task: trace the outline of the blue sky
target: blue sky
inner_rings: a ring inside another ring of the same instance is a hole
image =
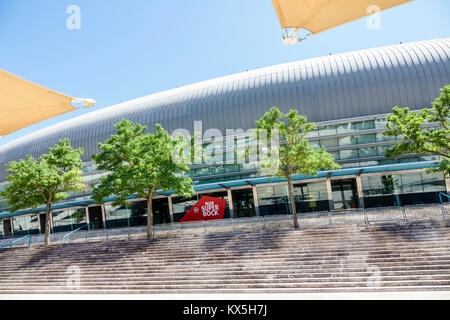
[[[450,36],[450,0],[417,0],[383,12],[381,16],[381,29],[375,30],[366,28],[367,19],[361,19],[314,36],[299,44],[288,46],[282,44],[280,27],[270,0],[0,0],[0,68],[31,81],[71,96],[92,98],[100,102],[94,109],[77,111],[42,122],[16,132],[0,140],[0,145],[50,125],[87,112],[150,94],[184,85],[257,68],[325,55],[398,43],[446,37]],[[70,15],[65,12],[70,5],[77,5],[81,10],[81,30],[69,30],[65,24]]]

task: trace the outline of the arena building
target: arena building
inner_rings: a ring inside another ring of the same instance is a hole
[[[294,107],[319,127],[307,137],[313,145],[326,148],[342,166],[341,170],[321,171],[316,177],[294,176],[295,200],[300,219],[303,213],[315,211],[329,211],[391,206],[400,206],[439,202],[439,192],[450,192],[450,181],[440,173],[426,174],[425,169],[434,166],[438,157],[412,154],[396,159],[387,159],[384,151],[400,140],[383,135],[387,116],[394,106],[409,107],[415,110],[431,106],[431,102],[440,95],[440,88],[450,83],[450,38],[383,47],[327,56],[274,66],[215,79],[159,93],[92,112],[52,126],[0,147],[0,189],[6,186],[6,163],[24,158],[29,154],[38,157],[63,138],[69,138],[74,148],[83,147],[84,177],[85,184],[94,185],[104,173],[97,170],[91,156],[99,151],[97,143],[106,141],[115,131],[113,125],[123,118],[146,125],[151,129],[158,123],[170,132],[181,129],[193,132],[201,128],[203,143],[206,148],[213,143],[215,149],[220,141],[220,150],[215,152],[215,159],[222,157],[227,162],[201,163],[192,164],[189,174],[195,182],[196,197],[188,199],[179,198],[170,193],[161,193],[153,202],[154,224],[177,223],[203,194],[227,199],[225,218],[235,218],[290,213],[286,182],[280,179],[259,176],[257,165],[251,162],[241,163],[234,161],[236,150],[243,149],[249,141],[250,129],[255,127],[255,121],[273,106],[277,106],[283,113]],[[142,199],[131,199],[131,207],[113,207],[109,198],[103,206],[93,202],[90,189],[80,193],[72,193],[70,198],[53,206],[52,219],[53,232],[69,231],[90,222],[95,229],[127,227],[146,224],[146,202]],[[45,222],[44,207],[11,213],[4,198],[0,203],[0,232],[2,237],[43,233]],[[218,131],[223,134],[223,140],[217,140]]]

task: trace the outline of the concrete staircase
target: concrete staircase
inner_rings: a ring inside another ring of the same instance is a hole
[[[351,225],[295,230],[228,233],[157,238],[149,241],[142,239],[87,242],[45,247],[41,245],[24,248],[5,249],[0,251],[0,294],[91,293],[100,294],[151,293],[255,293],[390,291],[450,290],[450,221],[429,221],[408,223],[387,223],[371,225]]]

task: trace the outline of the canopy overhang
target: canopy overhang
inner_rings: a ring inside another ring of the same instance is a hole
[[[413,0],[272,0],[273,5],[277,14],[282,29],[292,28],[299,29],[303,28],[309,30],[313,35],[335,27],[364,17],[374,13],[374,8],[381,11],[412,1]]]
[[[73,111],[78,109],[71,105],[72,101],[85,103],[85,106],[94,106],[95,100],[85,99],[80,100],[54,91],[21,78],[0,69],[0,137],[11,133],[38,122],[60,115]]]

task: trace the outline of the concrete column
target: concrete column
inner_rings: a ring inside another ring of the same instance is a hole
[[[256,186],[254,186],[252,187],[254,203],[256,216],[260,216],[259,207],[258,201],[257,192]]]
[[[330,211],[333,210],[334,210],[334,205],[332,189],[331,183],[331,179],[329,178],[327,178],[326,183],[327,191],[328,195],[328,199]]]
[[[365,208],[364,201],[362,185],[361,181],[361,177],[359,176],[360,175],[356,176],[356,181],[357,191],[359,199],[358,203],[359,203],[358,207],[361,208]]]
[[[106,218],[105,209],[104,205],[101,205],[102,216],[103,224],[104,229],[107,229]]]
[[[447,193],[450,193],[450,177],[445,177],[445,181],[446,189]]]
[[[86,222],[88,225],[88,230],[92,229],[90,228],[92,227],[88,224],[90,224],[89,215],[88,207],[83,208],[85,209],[86,221]]]
[[[168,200],[169,213],[170,217],[171,223],[174,223],[173,210],[172,197],[170,196],[167,198]]]
[[[38,222],[39,234],[42,234],[41,226],[40,217],[41,216],[39,212],[37,216],[38,216]]]
[[[229,207],[230,214],[230,218],[235,218],[234,213],[233,203],[232,198],[232,194],[231,189],[227,189],[227,195]]]

